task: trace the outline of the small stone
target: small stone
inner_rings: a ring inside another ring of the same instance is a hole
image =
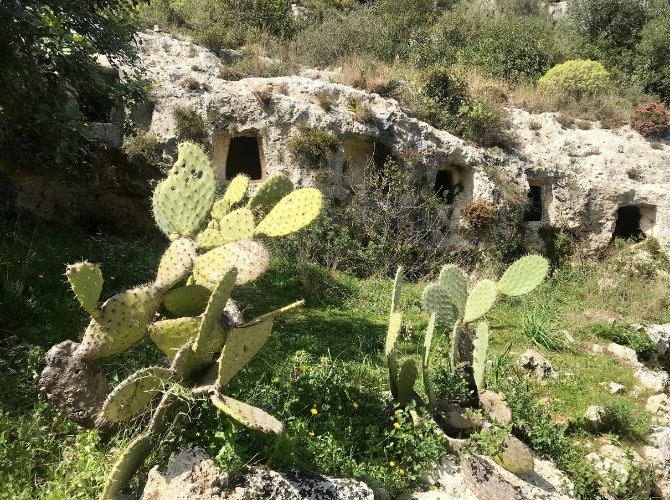
[[[443,410],[444,414],[446,415],[445,420],[446,425],[451,428],[457,430],[469,430],[482,427],[483,422],[481,417],[473,414],[466,409],[454,404],[448,404]]]
[[[610,382],[608,386],[609,390],[610,393],[615,395],[622,394],[625,392],[625,386],[615,382]]]
[[[610,343],[607,347],[607,351],[613,355],[632,365],[636,367],[641,367],[642,365],[638,360],[636,352],[632,349],[628,347],[615,343]]]
[[[587,422],[593,431],[599,431],[603,428],[603,424],[602,420],[605,414],[605,409],[601,406],[593,405],[588,407],[585,413],[584,417]]]
[[[655,394],[662,393],[666,388],[668,384],[668,373],[664,371],[655,371],[645,367],[643,367],[635,372],[634,376],[643,387],[654,392]]]
[[[519,365],[529,374],[539,379],[552,378],[557,379],[558,375],[549,361],[544,356],[534,349],[529,349],[520,356],[519,361]]]
[[[597,344],[593,344],[591,350],[593,353],[600,354],[604,353],[604,349],[602,345]]]

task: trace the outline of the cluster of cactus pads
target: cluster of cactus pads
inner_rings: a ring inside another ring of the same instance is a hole
[[[437,412],[444,406],[436,397],[430,377],[429,367],[433,337],[436,329],[451,331],[449,365],[452,372],[466,378],[477,395],[476,402],[487,418],[488,423],[483,423],[483,433],[493,424],[505,426],[512,423],[512,415],[503,395],[486,389],[486,370],[489,342],[489,326],[485,317],[494,305],[499,295],[514,297],[524,295],[535,289],[545,278],[548,272],[548,262],[543,257],[532,255],[521,258],[511,265],[497,282],[487,279],[481,280],[468,287],[468,278],[462,270],[453,265],[444,266],[437,281],[426,286],[423,292],[423,307],[429,319],[421,352],[421,373],[430,409]],[[401,267],[397,272],[392,293],[391,309],[385,349],[392,395],[398,404],[405,404],[415,395],[413,388],[420,373],[414,358],[407,359],[399,370],[396,345],[403,323],[403,316],[399,305],[403,276]],[[502,454],[493,458],[505,468],[513,472],[527,472],[533,469],[534,460],[530,449],[513,436],[508,436]]]
[[[290,180],[282,175],[271,176],[247,199],[249,179],[244,176],[234,177],[222,198],[216,200],[216,182],[211,164],[201,148],[186,142],[179,147],[178,159],[166,178],[156,187],[153,198],[154,217],[159,227],[172,242],[160,262],[154,282],[122,292],[99,304],[103,281],[102,273],[98,266],[85,262],[68,266],[66,274],[74,293],[91,320],[73,356],[88,363],[124,351],[148,336],[169,359],[169,367],[152,367],[141,369],[120,383],[105,399],[101,412],[104,422],[124,422],[152,408],[152,403],[158,400],[146,431],[132,441],[120,454],[106,483],[103,498],[114,498],[154,447],[178,388],[183,386],[196,394],[209,396],[215,407],[244,426],[269,433],[281,433],[283,424],[263,411],[222,394],[225,386],[260,350],[270,335],[275,317],[300,306],[300,301],[247,322],[241,322],[235,304],[229,301],[233,287],[251,282],[265,272],[269,264],[268,251],[262,243],[253,239],[257,236],[276,237],[288,235],[310,224],[322,210],[322,195],[316,188],[295,189]]]

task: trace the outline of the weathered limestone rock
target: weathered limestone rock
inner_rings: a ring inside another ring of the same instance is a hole
[[[613,355],[635,367],[640,367],[643,365],[638,360],[636,352],[632,349],[626,346],[621,345],[616,343],[610,343],[607,347],[607,351]]]
[[[666,394],[657,394],[649,397],[646,403],[646,409],[654,415],[654,419],[664,424],[666,423],[670,424],[670,397]]]
[[[629,472],[629,468],[632,463],[643,464],[643,459],[635,451],[629,450],[626,451],[614,445],[608,444],[603,446],[596,452],[589,453],[585,458],[591,462],[603,478],[609,490],[615,490],[628,480]],[[651,483],[647,486],[651,490]]]
[[[151,470],[141,500],[212,500],[217,499],[240,500],[251,500],[261,498],[270,498],[278,500],[328,499],[339,500],[373,500],[374,496],[372,490],[363,483],[349,479],[337,479],[316,475],[303,475],[296,472],[280,473],[261,467],[247,467],[233,476],[224,475],[203,450],[196,449],[183,451],[172,460],[164,473],[160,472],[157,466]]]
[[[588,425],[595,431],[600,431],[603,427],[603,418],[605,414],[605,408],[597,405],[593,405],[588,407],[585,413],[584,417]]]
[[[670,324],[660,325],[641,325],[630,325],[640,331],[645,332],[656,346],[658,355],[664,357],[670,348]]]
[[[645,367],[642,367],[634,373],[635,377],[643,387],[652,391],[655,393],[660,393],[664,391],[668,385],[668,381],[669,377],[667,372],[663,371],[655,371]]]
[[[549,361],[544,356],[534,349],[528,349],[519,357],[519,364],[526,372],[539,379],[552,378],[557,378],[558,375]]]
[[[615,382],[610,382],[608,385],[609,392],[616,395],[625,393],[625,386]]]

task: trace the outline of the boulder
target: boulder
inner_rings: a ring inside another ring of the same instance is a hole
[[[529,374],[539,379],[552,378],[556,378],[559,376],[549,361],[544,356],[534,349],[528,349],[519,357],[519,365]]]
[[[658,325],[641,325],[637,324],[631,326],[642,332],[646,333],[656,346],[658,355],[664,357],[670,348],[670,324]]]
[[[609,392],[612,394],[617,395],[625,393],[625,388],[626,387],[621,384],[614,382],[610,382],[608,385]]]
[[[636,352],[632,349],[626,346],[621,345],[616,343],[610,343],[607,347],[607,351],[616,357],[635,367],[640,367],[643,365],[638,360]]]
[[[587,423],[592,430],[597,432],[603,429],[603,418],[605,414],[605,408],[597,405],[593,405],[588,407],[585,413],[584,417]]]
[[[638,382],[645,388],[656,393],[662,393],[668,385],[668,381],[669,377],[667,372],[661,370],[655,371],[645,367],[642,367],[636,371],[634,375]]]
[[[646,406],[647,411],[653,414],[655,419],[663,421],[665,423],[670,423],[670,397],[666,394],[660,394],[651,396],[647,399]]]
[[[216,499],[239,500],[250,500],[260,498],[270,498],[278,500],[328,499],[347,500],[374,500],[374,494],[368,486],[361,482],[349,479],[339,479],[296,472],[281,473],[262,467],[246,467],[233,475],[223,474],[202,449],[183,450],[170,462],[165,471],[161,472],[157,466],[151,469],[141,500],[212,500]]]

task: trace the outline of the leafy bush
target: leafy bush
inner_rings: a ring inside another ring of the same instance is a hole
[[[555,94],[564,95],[579,99],[583,96],[594,95],[600,94],[607,90],[610,84],[610,80],[609,73],[600,62],[588,60],[571,60],[553,67],[543,76],[539,79],[538,84],[539,89],[543,91]]]
[[[651,102],[647,102],[639,105],[634,111],[631,116],[630,123],[632,128],[645,137],[661,137],[667,134],[670,128],[670,114],[665,106],[659,103]]]
[[[460,108],[469,101],[468,89],[466,83],[453,76],[447,67],[438,65],[430,68],[425,72],[423,78],[424,82],[424,92],[428,97],[432,99],[440,106],[450,113],[457,113]]]
[[[646,333],[637,330],[629,326],[614,323],[612,324],[597,324],[592,326],[592,331],[598,336],[616,343],[628,346],[636,352],[639,358],[645,361],[650,359],[656,354],[657,350],[655,345]]]
[[[602,420],[603,430],[612,433],[629,442],[644,442],[650,433],[651,416],[646,412],[642,412],[629,402],[616,402],[605,405]]]
[[[193,108],[180,106],[173,109],[173,117],[175,121],[175,127],[178,140],[182,142],[189,141],[206,146],[208,145],[209,139],[205,121],[203,117]]]
[[[334,133],[328,131],[317,129],[313,129],[303,126],[299,128],[298,133],[293,135],[287,142],[287,146],[291,154],[311,168],[326,168],[332,155],[339,146],[339,141],[337,137]]]
[[[497,213],[494,205],[488,201],[482,198],[477,198],[463,205],[460,214],[460,224],[464,227],[470,230],[478,231],[485,228],[495,221]]]
[[[641,40],[637,48],[637,60],[635,66],[636,73],[644,91],[650,93],[655,94],[666,103],[670,102],[670,14],[666,16],[653,20],[646,25],[641,34]]]
[[[501,107],[485,102],[474,102],[474,103],[463,105],[458,112],[457,119],[450,128],[453,132],[467,140],[470,140],[482,146],[487,147],[491,146],[508,147],[514,142],[514,138],[508,131],[510,126],[508,118],[505,111]]]
[[[130,164],[140,171],[150,168],[166,168],[166,163],[163,154],[163,150],[161,145],[155,136],[143,132],[139,132],[134,136],[128,137],[124,140],[123,147],[123,151],[126,155]]]
[[[460,61],[480,68],[486,73],[492,76],[504,78],[509,81],[516,82],[537,78],[546,72],[556,61],[558,57],[556,43],[552,36],[551,28],[546,22],[539,19],[520,17],[516,18],[505,18],[486,22],[468,43],[461,54]]]

